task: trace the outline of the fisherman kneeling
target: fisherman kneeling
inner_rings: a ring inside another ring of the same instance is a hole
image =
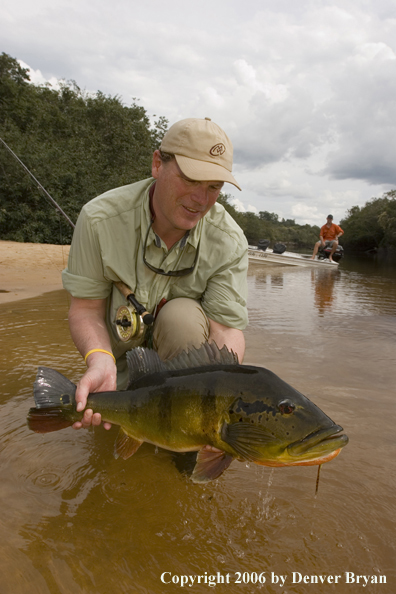
[[[79,381],[76,396],[78,410],[82,411],[86,405],[88,393],[126,388],[127,368],[125,353],[132,348],[147,343],[147,333],[124,341],[120,339],[115,322],[118,309],[125,304],[125,298],[114,284],[121,281],[131,289],[137,299],[155,318],[151,339],[162,360],[172,358],[181,351],[208,341],[215,341],[220,348],[225,345],[243,360],[245,345],[243,330],[247,324],[247,241],[241,229],[221,205],[216,202],[225,181],[240,189],[232,174],[233,145],[222,129],[208,118],[202,120],[191,118],[176,123],[166,133],[159,149],[153,153],[151,178],[106,192],[85,205],[79,216],[73,238],[67,267],[63,272],[63,284],[71,296],[69,323],[72,339],[86,362],[88,369]],[[74,424],[75,428],[101,424],[101,416],[86,409],[82,421]]]

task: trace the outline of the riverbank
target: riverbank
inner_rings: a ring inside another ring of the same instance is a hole
[[[61,271],[66,267],[70,245],[61,245],[26,243],[7,241],[0,241],[0,304],[38,296],[46,292],[62,289]]]

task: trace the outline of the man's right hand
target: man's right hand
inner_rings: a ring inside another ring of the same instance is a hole
[[[69,326],[73,341],[83,357],[90,353],[86,361],[88,368],[78,383],[76,393],[77,409],[80,413],[86,406],[88,394],[95,392],[116,390],[116,383],[117,369],[111,351],[111,344],[105,321],[106,311],[106,299],[100,299],[94,300],[71,297],[71,303],[69,311]],[[72,426],[76,429],[85,428],[92,425],[96,426],[102,422],[100,413],[93,414],[92,409],[86,409],[84,413],[83,419]],[[106,430],[112,426],[108,423],[103,423]],[[94,349],[103,349],[107,352],[98,351]]]
[[[105,353],[95,352],[90,355],[87,361],[89,367],[78,383],[76,393],[77,411],[82,412],[85,408],[87,401],[88,394],[93,392],[116,391],[117,368],[112,357]],[[73,429],[87,428],[91,426],[97,426],[101,424],[101,417],[100,413],[93,413],[92,409],[85,409],[83,419],[73,424]],[[110,429],[112,424],[104,422],[104,429]]]

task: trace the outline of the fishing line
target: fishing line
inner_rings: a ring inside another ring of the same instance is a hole
[[[127,285],[120,281],[114,283],[118,289],[130,303],[145,326],[153,325],[154,319],[153,315],[146,311],[146,308],[137,301],[133,292]],[[132,309],[127,316],[117,313],[117,327],[120,332],[120,336],[121,340],[131,339],[135,335],[139,334],[141,330],[138,323],[134,325],[132,320],[134,311]],[[4,140],[0,136],[0,140],[6,148],[20,164],[49,199],[53,205],[63,216],[74,230],[75,225],[68,216],[53,198],[16,154],[12,150]],[[127,337],[122,336],[127,333]],[[124,325],[124,331],[121,330]]]
[[[35,177],[31,171],[27,167],[12,150],[4,140],[0,136],[0,140],[8,151],[9,151],[20,164],[24,169],[27,172],[37,185],[45,194],[49,199],[56,209],[61,213],[71,226],[74,230],[75,225],[68,216],[57,203],[42,185]]]

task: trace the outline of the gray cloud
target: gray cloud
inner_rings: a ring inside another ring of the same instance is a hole
[[[151,117],[163,115],[172,122],[184,117],[210,117],[224,127],[235,146],[235,168],[244,183],[244,191],[238,197],[245,205],[276,212],[287,218],[294,214],[302,222],[319,220],[331,206],[342,216],[348,208],[390,188],[396,182],[394,169],[396,98],[396,12],[393,0],[260,0],[216,0],[202,0],[198,5],[177,0],[139,2],[92,0],[58,0],[55,4],[49,0],[16,0],[0,9],[1,50],[22,60],[46,79],[57,78],[74,79],[81,88],[121,96],[127,105],[136,97]]]

